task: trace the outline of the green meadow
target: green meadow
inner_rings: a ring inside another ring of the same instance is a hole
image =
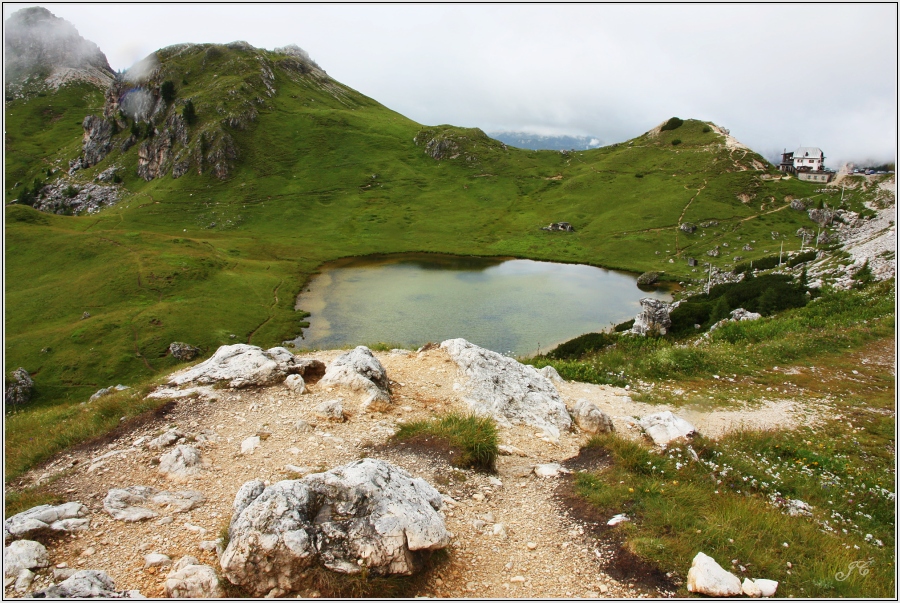
[[[230,136],[237,154],[225,179],[195,165],[179,179],[169,173],[148,182],[136,175],[140,140],[123,153],[119,148],[131,131],[123,127],[113,138],[113,149],[101,163],[70,177],[77,188],[113,165],[121,169],[121,202],[92,215],[68,216],[42,213],[21,204],[6,205],[6,373],[22,365],[35,379],[34,409],[85,401],[96,389],[120,383],[133,386],[167,373],[178,363],[166,353],[171,341],[186,341],[212,353],[219,345],[242,342],[268,347],[297,336],[309,316],[294,309],[296,295],[321,263],[345,256],[416,251],[576,262],[637,272],[654,270],[675,281],[703,278],[704,268],[690,269],[688,256],[728,270],[734,263],[801,248],[795,230],[812,224],[804,213],[786,208],[791,197],[823,197],[812,184],[778,178],[777,171],[751,150],[726,148],[723,137],[705,122],[688,119],[679,127],[598,149],[577,152],[527,151],[505,146],[475,129],[421,125],[330,79],[290,69],[288,57],[265,51],[229,46],[201,45],[160,50],[161,68],[154,82],[173,81],[176,97],[163,117],[182,112],[186,98],[196,107],[197,120],[188,127],[187,153]],[[7,203],[18,198],[33,181],[52,182],[81,151],[83,116],[102,113],[103,94],[85,84],[6,103]],[[273,65],[275,96],[265,97],[259,70],[260,56]],[[444,140],[453,150],[439,160],[426,153],[427,143]],[[575,233],[545,232],[539,228],[555,220],[572,222]],[[680,222],[713,223],[690,234],[678,229]],[[705,252],[719,245],[720,256],[709,258]]]

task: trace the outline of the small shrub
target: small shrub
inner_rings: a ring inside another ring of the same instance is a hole
[[[173,82],[169,80],[163,82],[160,89],[160,93],[162,98],[167,105],[173,101],[175,97],[175,87]]]
[[[575,359],[580,358],[587,354],[604,348],[614,344],[618,341],[618,336],[610,333],[602,332],[598,333],[591,333],[585,334],[563,343],[547,353],[547,357],[554,359]]]
[[[73,185],[69,185],[64,189],[63,194],[66,198],[72,198],[76,196],[79,192]]]
[[[194,106],[190,98],[186,103],[183,110],[183,117],[188,125],[192,125],[196,120],[196,114]]]
[[[614,332],[623,332],[631,330],[633,327],[636,319],[632,319],[615,325]]]
[[[635,173],[635,177],[638,178],[643,178],[644,176],[644,174],[640,173]]]
[[[683,120],[677,117],[672,117],[661,127],[661,131],[675,130],[683,125]]]
[[[682,143],[683,142],[679,139],[675,139],[670,143],[674,146],[676,146]]]
[[[711,132],[711,128],[708,126],[704,126],[704,127],[702,130],[703,133],[707,133]]]

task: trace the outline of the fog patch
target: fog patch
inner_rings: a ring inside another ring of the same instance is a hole
[[[145,82],[154,72],[160,65],[155,53],[153,53],[136,63],[124,73],[124,78],[128,83],[139,84]]]
[[[124,96],[120,102],[120,109],[129,117],[136,121],[147,121],[155,105],[155,100],[152,94],[147,90],[140,88],[134,88],[125,92]]]
[[[299,58],[305,62],[309,63],[319,69],[319,66],[312,60],[307,52],[295,44],[290,44],[286,46],[274,49],[274,52],[278,53],[285,54]]]
[[[93,67],[112,73],[104,55],[96,44],[81,37],[75,27],[70,23],[57,17],[42,7],[31,7],[15,12],[4,24],[4,66],[8,78],[26,75],[41,69],[65,68],[82,69]]]

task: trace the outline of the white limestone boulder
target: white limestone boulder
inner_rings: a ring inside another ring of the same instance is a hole
[[[147,504],[152,496],[158,493],[155,488],[143,486],[133,486],[126,488],[110,489],[104,500],[103,505],[104,510],[115,519],[128,522],[134,522],[156,517],[158,513],[141,505]]]
[[[780,582],[768,579],[760,579],[758,578],[753,580],[754,584],[759,590],[760,596],[765,598],[774,597],[779,583]]]
[[[88,507],[79,502],[69,502],[59,505],[40,505],[10,517],[4,523],[4,542],[14,539],[30,537],[42,532],[71,532],[89,529]]]
[[[597,406],[587,400],[579,399],[573,408],[574,419],[579,428],[586,433],[590,434],[609,433],[614,432],[615,428],[611,418],[606,414],[599,410]]]
[[[316,416],[317,417],[332,421],[340,422],[345,420],[343,406],[339,400],[327,400],[316,406],[314,411]]]
[[[41,543],[29,540],[17,540],[4,549],[3,561],[4,575],[8,577],[17,577],[21,570],[25,569],[30,570],[49,566],[49,558],[47,550]]]
[[[272,385],[283,382],[288,375],[300,371],[293,354],[285,348],[277,347],[266,350],[248,344],[222,345],[212,357],[197,365],[170,375],[168,385],[184,385],[189,383],[206,384],[225,382],[229,387],[238,388]]]
[[[229,543],[219,559],[225,578],[256,596],[262,596],[276,588],[289,593],[305,587],[304,570],[316,564],[343,574],[358,574],[365,568],[369,575],[409,575],[420,569],[427,553],[446,547],[451,539],[439,510],[443,504],[442,497],[431,485],[384,461],[366,458],[326,472],[309,475],[299,480],[285,480],[266,487],[259,480],[244,484],[235,498]]]
[[[722,568],[715,560],[699,551],[693,561],[688,573],[687,582],[688,591],[716,597],[735,597],[742,595],[742,586],[739,578]]]
[[[173,428],[168,430],[157,437],[149,441],[146,445],[150,450],[160,450],[176,443],[179,439],[187,437],[185,433]]]
[[[287,377],[284,382],[285,386],[295,393],[299,394],[303,394],[307,391],[304,379],[300,374],[292,374]]]
[[[159,460],[158,472],[170,479],[181,481],[189,479],[199,475],[202,471],[202,460],[201,453],[196,448],[186,445],[178,445],[171,451],[162,455]]]
[[[97,570],[79,570],[60,583],[32,594],[33,597],[53,599],[70,598],[140,598],[140,593],[136,591],[128,591],[124,592],[116,591],[114,582],[106,572]]]
[[[684,419],[676,416],[670,411],[664,411],[664,412],[648,415],[640,419],[638,424],[657,446],[665,447],[670,442],[676,439],[690,437],[696,433],[696,428]]]
[[[468,379],[468,389],[462,399],[477,413],[491,416],[502,425],[524,424],[543,429],[550,437],[558,438],[561,430],[571,428],[571,418],[553,383],[532,367],[524,365],[513,359],[480,347],[461,339],[446,340],[440,344]]]
[[[543,376],[552,382],[557,383],[563,383],[565,382],[559,374],[557,370],[552,366],[548,365],[538,370],[538,372]]]
[[[354,349],[339,356],[329,365],[323,377],[319,382],[319,387],[342,387],[361,394],[365,397],[362,404],[363,409],[379,411],[390,408],[391,402],[391,396],[390,383],[385,369],[366,346],[359,346]]]
[[[217,575],[214,569],[207,565],[200,564],[198,560],[191,556],[185,556],[177,561],[167,576],[164,586],[167,598],[221,598],[225,596]]]
[[[169,492],[160,492],[150,497],[149,501],[154,505],[176,513],[184,513],[197,508],[206,502],[205,496],[202,492],[194,490],[185,490],[187,491]]]
[[[753,598],[758,598],[762,596],[761,591],[754,581],[749,578],[745,578],[741,585],[742,593],[746,596]]]

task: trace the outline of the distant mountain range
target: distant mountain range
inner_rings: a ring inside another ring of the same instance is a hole
[[[602,147],[604,142],[595,136],[543,136],[526,132],[488,132],[489,136],[506,144],[518,148],[532,150],[584,150]]]

